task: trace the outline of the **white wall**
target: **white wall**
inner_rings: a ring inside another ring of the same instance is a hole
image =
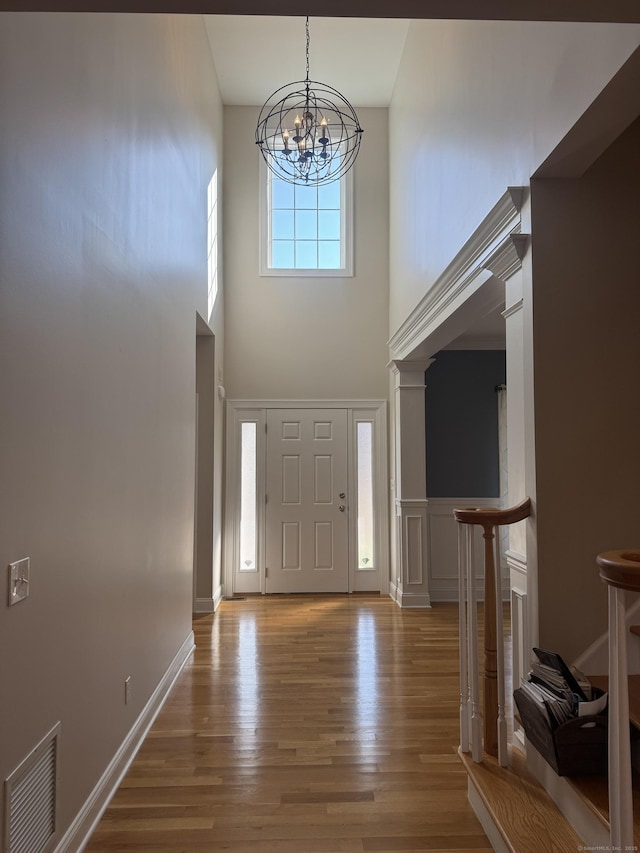
[[[394,333],[508,186],[526,186],[533,171],[544,160],[640,42],[640,27],[633,25],[603,25],[458,21],[415,21],[411,23],[390,110],[391,266],[390,331]]]
[[[222,111],[202,18],[131,15],[3,14],[0,18],[0,114],[0,345],[2,417],[0,519],[0,567],[28,554],[32,560],[31,598],[9,609],[0,601],[0,733],[0,780],[7,775],[56,721],[62,721],[59,814],[61,834],[70,824],[191,630],[194,474],[195,310],[206,316],[206,188],[221,157]],[[124,678],[132,676],[132,701],[124,705]]]
[[[254,139],[258,108],[225,107],[225,274],[227,283],[225,316],[226,330],[226,386],[229,397],[242,399],[387,398],[388,238],[387,110],[379,109],[357,110],[365,131],[358,159],[354,168],[355,275],[352,279],[259,277],[258,212],[259,155]]]
[[[637,235],[640,224],[640,165],[640,117],[579,180],[532,180],[533,282],[538,577],[541,643],[571,660],[585,649],[606,627],[607,593],[594,560],[599,551],[633,547],[638,541],[640,459],[637,440],[640,433],[640,402],[637,392],[637,375],[640,356]],[[572,631],[566,632],[567,616],[573,610]]]

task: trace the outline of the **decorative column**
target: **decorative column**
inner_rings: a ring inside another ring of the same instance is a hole
[[[395,503],[397,552],[396,561],[396,577],[392,578],[390,592],[395,601],[402,607],[430,608],[427,554],[426,436],[425,419],[425,371],[433,362],[433,358],[414,361],[393,361],[391,365],[395,381],[394,405],[395,413]]]
[[[526,315],[531,309],[523,307],[527,280],[531,278],[529,259],[523,264],[529,245],[529,235],[520,232],[520,222],[484,262],[483,266],[505,285],[505,309],[502,313],[505,323],[507,395],[507,448],[508,502],[511,506],[528,494],[535,496],[535,485],[527,469],[527,455],[531,455],[533,435],[529,438],[527,434],[532,417],[526,416],[526,409],[533,397],[532,374],[526,348],[525,323],[529,322]],[[512,648],[512,683],[516,688],[529,671],[534,637],[530,635],[530,625],[535,625],[529,614],[536,595],[530,595],[536,585],[529,586],[527,552],[528,523],[523,521],[501,529],[507,531],[505,557],[509,572]],[[518,720],[514,718],[514,740],[525,746],[524,730]]]

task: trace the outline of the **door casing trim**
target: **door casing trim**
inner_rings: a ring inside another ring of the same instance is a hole
[[[239,509],[240,501],[238,472],[239,468],[239,443],[240,423],[249,421],[257,423],[257,452],[258,456],[257,487],[257,522],[259,531],[257,553],[260,593],[266,594],[265,563],[266,425],[266,410],[271,409],[346,409],[348,413],[347,463],[349,480],[352,484],[355,471],[355,422],[369,418],[374,425],[375,446],[374,461],[374,509],[378,522],[376,526],[376,553],[378,557],[380,594],[389,594],[389,525],[387,400],[263,400],[232,399],[227,401],[226,454],[225,487],[224,595],[228,597],[234,594],[235,571],[239,549]],[[349,592],[355,591],[355,542],[357,519],[354,512],[349,521]]]

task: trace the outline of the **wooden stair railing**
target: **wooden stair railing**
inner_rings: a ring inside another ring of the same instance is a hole
[[[608,585],[609,613],[609,747],[608,753],[610,846],[612,850],[634,850],[633,806],[629,717],[629,706],[626,625],[625,590],[640,591],[640,548],[609,551],[599,554],[596,559],[601,579]]]
[[[531,514],[530,498],[526,498],[519,504],[507,509],[484,507],[454,509],[454,517],[458,523],[460,667],[460,724],[462,753],[471,751],[474,762],[482,762],[483,750],[497,758],[501,766],[507,766],[507,734],[505,710],[504,652],[502,610],[498,605],[502,598],[502,580],[500,568],[499,537],[495,535],[498,527],[519,522]],[[483,711],[480,713],[476,580],[473,555],[473,525],[482,525],[484,542],[484,646]]]

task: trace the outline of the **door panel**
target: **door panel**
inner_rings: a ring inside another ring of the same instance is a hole
[[[267,411],[266,593],[301,592],[348,592],[348,511],[346,499],[340,499],[340,493],[347,495],[347,410],[291,410],[274,409]]]

